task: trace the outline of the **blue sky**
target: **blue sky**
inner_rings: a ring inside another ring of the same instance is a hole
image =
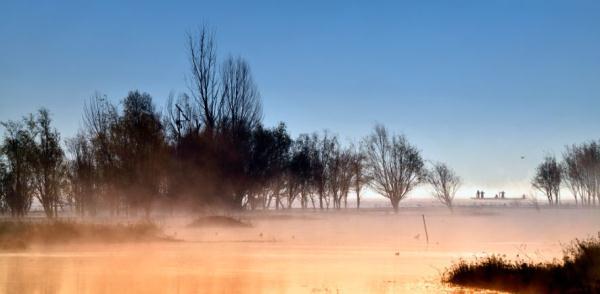
[[[249,61],[263,97],[265,124],[271,125],[284,120],[293,134],[328,129],[345,139],[363,137],[378,121],[398,133],[403,133],[421,149],[425,158],[449,163],[463,178],[466,188],[504,189],[513,193],[525,193],[535,166],[546,153],[560,155],[565,145],[600,138],[600,2],[596,1],[342,1],[243,1],[137,2],[107,1],[91,3],[52,1],[5,1],[0,2],[0,120],[15,119],[42,106],[49,108],[63,137],[71,137],[80,125],[83,102],[98,90],[117,102],[132,88],[152,94],[158,107],[162,107],[169,93],[186,91],[185,75],[188,69],[185,47],[185,33],[207,23],[216,30],[219,56],[240,55]]]

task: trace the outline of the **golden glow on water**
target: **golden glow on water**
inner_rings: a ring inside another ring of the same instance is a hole
[[[422,293],[454,292],[459,290],[440,284],[440,273],[456,259],[489,253],[502,253],[512,257],[518,255],[531,259],[548,260],[560,254],[560,243],[593,233],[599,220],[596,212],[572,210],[546,211],[497,209],[492,213],[483,215],[467,212],[458,212],[452,215],[442,210],[424,209],[393,215],[386,215],[377,212],[356,214],[311,214],[311,219],[297,218],[271,220],[260,218],[252,220],[256,227],[248,229],[234,229],[212,228],[188,229],[183,226],[189,219],[179,219],[165,228],[187,242],[96,245],[90,244],[73,244],[64,246],[36,248],[23,252],[0,252],[0,292],[7,293],[336,293]],[[420,217],[421,212],[426,214],[430,233],[430,246],[425,245]],[[549,218],[560,218],[562,223],[552,226],[544,225]]]

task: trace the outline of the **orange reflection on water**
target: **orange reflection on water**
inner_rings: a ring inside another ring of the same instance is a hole
[[[539,212],[523,209],[488,209],[487,213],[464,211],[452,214],[440,209],[425,208],[406,211],[398,215],[377,212],[363,213],[322,214],[314,213],[308,217],[277,218],[247,216],[256,226],[247,229],[208,228],[190,229],[183,225],[191,219],[181,219],[170,223],[166,230],[176,234],[186,242],[99,245],[89,244],[73,244],[56,247],[41,247],[22,252],[0,252],[0,292],[9,293],[368,293],[427,293],[454,292],[458,290],[440,283],[440,274],[458,258],[469,258],[487,253],[503,253],[510,257],[518,255],[532,259],[547,260],[560,255],[561,242],[593,233],[599,220],[597,213],[577,210],[550,210]],[[427,214],[430,244],[425,245],[420,214]],[[562,219],[556,226],[540,226],[550,217]]]

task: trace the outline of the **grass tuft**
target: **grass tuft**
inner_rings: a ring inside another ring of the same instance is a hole
[[[548,263],[532,263],[521,260],[517,261],[509,261],[505,256],[493,255],[470,262],[461,259],[443,274],[443,282],[461,286],[524,293],[600,293],[600,233],[598,237],[581,240],[577,239],[565,248],[563,259]]]

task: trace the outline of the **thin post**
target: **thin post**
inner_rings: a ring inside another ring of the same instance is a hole
[[[427,229],[426,222],[424,214],[422,214],[422,218],[424,227],[425,233],[427,244],[429,244],[428,232]]]

